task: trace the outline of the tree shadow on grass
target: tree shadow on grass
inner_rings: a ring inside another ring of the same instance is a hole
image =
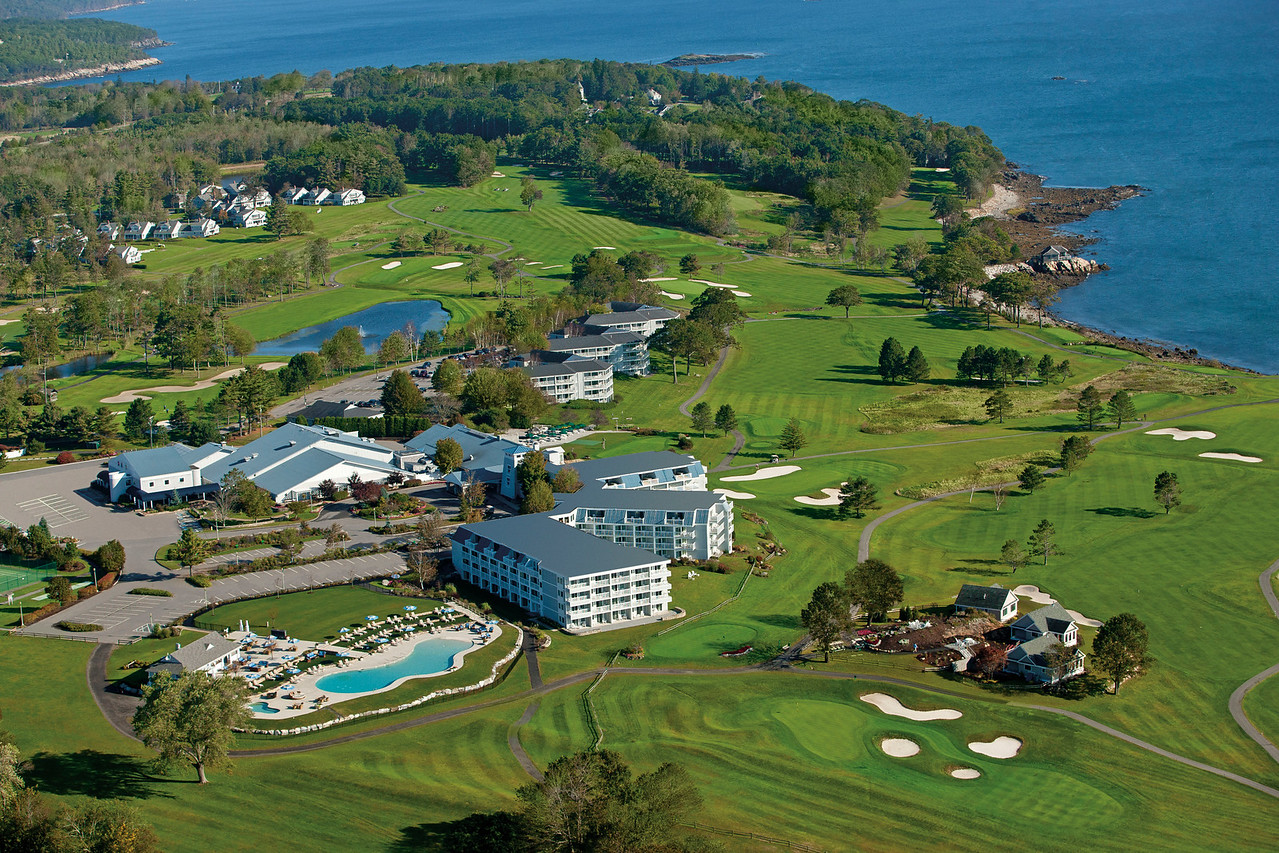
[[[94,797],[129,799],[146,799],[157,796],[168,797],[174,796],[157,789],[158,785],[187,781],[195,783],[194,774],[189,780],[158,777],[152,773],[149,763],[134,756],[105,753],[94,750],[81,750],[73,753],[38,752],[31,757],[28,779],[43,792],[58,795],[78,795]]]
[[[1140,508],[1128,507],[1111,507],[1104,507],[1088,508],[1086,511],[1099,515],[1126,518],[1150,518],[1154,517],[1158,514],[1153,511]]]
[[[504,812],[475,813],[458,820],[427,823],[401,828],[399,837],[386,846],[387,853],[450,853],[455,850],[489,851],[522,849],[525,842],[517,816]]]
[[[996,559],[969,559],[963,564],[946,569],[947,572],[960,573],[977,576],[990,577],[1009,577],[1014,573],[1002,562]]]
[[[771,614],[757,617],[757,621],[770,626],[794,630],[798,631],[801,627],[798,616],[791,614]]]
[[[796,504],[787,508],[790,514],[818,521],[836,521],[840,520],[837,512],[838,507],[822,507],[808,506],[796,503]]]

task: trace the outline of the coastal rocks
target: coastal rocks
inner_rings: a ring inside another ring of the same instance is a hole
[[[1072,256],[1054,260],[1044,260],[1040,258],[1031,259],[1030,265],[1035,271],[1051,275],[1074,276],[1087,276],[1101,270],[1104,266],[1093,260]]]
[[[69,70],[55,74],[45,75],[14,81],[0,82],[0,86],[9,87],[25,85],[40,85],[84,78],[100,77],[121,72],[130,71],[161,64],[161,60],[153,57],[147,57],[123,62],[106,63],[96,66]]]

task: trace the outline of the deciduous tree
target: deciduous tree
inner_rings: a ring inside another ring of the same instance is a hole
[[[521,182],[521,189],[520,200],[522,204],[526,206],[527,211],[531,212],[535,202],[543,198],[543,191],[537,187],[532,178],[528,177],[524,177]]]
[[[156,763],[161,772],[179,762],[189,763],[195,770],[200,784],[207,783],[206,770],[226,763],[234,738],[233,728],[246,725],[250,716],[246,706],[247,686],[241,678],[215,678],[201,671],[187,671],[175,678],[166,673],[142,688],[143,704],[133,716],[133,727],[144,744],[158,752]]]
[[[443,476],[460,467],[463,461],[463,451],[461,445],[453,438],[444,438],[437,441],[433,461]]]
[[[849,602],[845,591],[836,583],[828,582],[820,585],[815,589],[809,603],[801,612],[801,623],[813,640],[823,652],[825,662],[829,662],[829,653],[831,645],[840,639],[843,633],[851,628],[851,622]]]
[[[461,366],[455,359],[445,359],[439,365],[432,376],[431,383],[433,389],[439,392],[455,396],[459,395],[463,389],[464,378]]]
[[[846,573],[844,586],[847,598],[850,603],[861,607],[865,613],[868,626],[875,616],[886,613],[890,609],[901,602],[904,591],[902,579],[892,567],[880,560],[872,558],[858,564]]]
[[[1003,563],[1011,568],[1014,575],[1019,568],[1026,564],[1027,558],[1026,554],[1018,540],[1014,539],[1008,539],[1004,543],[1001,549],[1000,559]]]
[[[835,288],[828,293],[825,301],[826,305],[834,307],[844,307],[847,320],[849,316],[851,307],[860,305],[862,300],[860,292],[857,287],[851,284],[846,284]]]
[[[169,558],[177,561],[182,566],[188,569],[189,577],[193,572],[193,567],[201,562],[208,556],[210,548],[209,543],[203,539],[191,528],[186,528],[179,539],[170,549]]]
[[[420,390],[404,370],[396,369],[391,372],[381,391],[381,401],[386,416],[390,417],[419,415],[425,409],[425,401]]]
[[[1146,625],[1133,614],[1125,612],[1109,618],[1102,626],[1094,638],[1092,646],[1092,659],[1095,666],[1110,676],[1113,682],[1113,690],[1116,694],[1125,679],[1150,666],[1154,660],[1148,656],[1149,639]]]

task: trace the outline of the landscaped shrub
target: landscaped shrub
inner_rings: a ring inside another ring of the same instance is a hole
[[[114,539],[106,542],[93,552],[91,556],[99,569],[105,572],[118,573],[123,569],[126,561],[125,549],[119,541]]]
[[[149,636],[152,639],[168,639],[180,636],[182,628],[174,626],[158,626],[154,626]]]
[[[62,451],[57,456],[55,460],[56,464],[62,465],[63,464],[67,464],[76,461],[74,454],[70,451]]]
[[[93,623],[82,623],[63,620],[55,623],[55,627],[68,632],[96,632],[104,629],[101,625]]]
[[[118,578],[118,572],[109,572],[99,577],[97,585],[97,589],[100,591],[105,590],[113,586]]]
[[[409,478],[402,483],[402,488],[414,488],[424,485],[424,481],[417,478]]]
[[[153,588],[140,588],[132,588],[127,594],[148,596],[167,597],[172,597],[173,593],[169,590]]]
[[[209,588],[212,584],[212,580],[204,575],[186,577],[186,581],[193,586],[200,588]]]

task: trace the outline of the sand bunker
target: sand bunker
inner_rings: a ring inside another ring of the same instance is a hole
[[[388,263],[381,266],[382,269],[387,270],[393,269],[398,267],[402,265],[402,262],[397,260]]]
[[[0,326],[6,325],[19,322],[19,319],[4,319],[0,321]]]
[[[616,247],[612,246],[595,246],[593,250],[616,250]]]
[[[970,768],[955,768],[950,771],[950,776],[957,779],[969,780],[979,778],[982,774],[978,770]]]
[[[1205,452],[1197,455],[1204,458],[1227,460],[1249,463],[1259,463],[1265,460],[1259,457],[1250,456],[1234,453]]]
[[[529,261],[525,263],[526,266],[537,265],[541,265],[544,263],[542,262],[533,261]]]
[[[660,291],[662,295],[673,300],[682,300],[686,297],[682,294],[673,293],[665,291]]]
[[[713,287],[733,289],[734,285],[729,284],[712,282],[707,280],[689,279],[690,283],[700,284]]]
[[[1020,598],[1025,598],[1035,603],[1047,605],[1057,603],[1055,599],[1034,585],[1022,584],[1012,590],[1014,594]],[[1074,621],[1080,625],[1099,629],[1102,625],[1101,621],[1083,616],[1079,611],[1067,609],[1067,612]]]
[[[501,178],[506,176],[504,174],[498,171],[493,171],[490,176],[496,178]]]
[[[969,742],[968,747],[973,751],[979,754],[998,759],[1008,759],[1016,756],[1024,743],[1019,739],[1005,736],[1001,736],[990,742]]]
[[[639,279],[642,283],[653,283],[671,281],[675,281],[679,279],[672,277],[653,277],[649,278]]]
[[[556,264],[558,265],[552,265],[544,266],[544,270],[547,270],[561,267],[564,265],[560,264]]]
[[[1184,430],[1170,427],[1147,432],[1148,435],[1167,435],[1172,437],[1176,441],[1185,441],[1193,438],[1198,439],[1208,440],[1216,438],[1216,434],[1210,431],[1202,430]]]
[[[826,497],[820,498],[815,498],[808,496],[797,496],[793,499],[799,503],[811,506],[835,506],[840,504],[840,488],[826,488],[821,490]]]
[[[782,476],[801,470],[800,466],[790,465],[784,465],[759,469],[754,473],[747,475],[739,475],[720,478],[725,482],[741,482],[763,480],[770,479]]]
[[[132,402],[136,399],[147,400],[153,399],[150,395],[161,393],[178,393],[203,390],[213,387],[218,382],[236,375],[243,371],[244,367],[237,367],[220,373],[191,385],[165,385],[139,389],[128,390],[109,397],[102,398],[100,402],[121,404]],[[264,370],[274,370],[285,366],[288,362],[267,362],[258,366]]]
[[[733,294],[738,297],[747,298],[751,297],[751,293],[739,290],[732,290]]]
[[[432,269],[437,270],[444,270],[456,268],[463,266],[463,263],[459,261],[454,261],[432,266]]]
[[[957,719],[963,716],[961,711],[946,708],[927,711],[919,711],[905,707],[900,701],[891,695],[879,693],[870,693],[858,697],[863,701],[873,705],[886,714],[902,717],[916,721],[928,721]]]
[[[713,490],[714,493],[723,495],[733,500],[754,499],[756,496],[750,493],[736,491],[729,489],[718,488]]]
[[[920,749],[919,745],[913,741],[902,738],[887,738],[880,742],[880,746],[884,753],[892,757],[910,757],[919,753]]]

